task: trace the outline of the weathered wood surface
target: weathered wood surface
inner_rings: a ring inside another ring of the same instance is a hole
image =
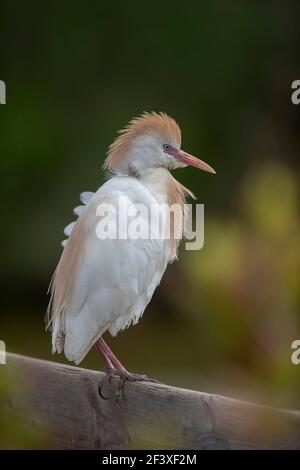
[[[110,386],[107,382],[104,390],[109,399],[102,399],[98,391],[99,384],[106,377],[103,373],[7,353],[7,364],[0,372],[4,370],[14,385],[7,396],[0,399],[7,401],[3,405],[20,417],[29,433],[32,429],[47,436],[47,447],[62,449],[121,449],[134,448],[219,449],[254,449],[259,448],[300,449],[300,413],[295,411],[279,410],[235,400],[229,398],[152,383],[126,383],[122,396],[117,402],[115,398],[118,385],[117,379]]]

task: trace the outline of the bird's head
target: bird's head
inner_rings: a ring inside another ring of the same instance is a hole
[[[140,116],[132,120],[124,129],[119,132],[120,134],[110,146],[104,165],[104,168],[117,173],[141,176],[150,169],[162,167],[172,170],[173,169],[188,166],[192,166],[214,174],[215,172],[209,165],[197,158],[181,150],[181,131],[176,121],[164,113],[145,113]]]

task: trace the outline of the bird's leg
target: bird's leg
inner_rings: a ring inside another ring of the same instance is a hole
[[[110,349],[103,339],[104,338],[100,338],[96,343],[96,347],[105,361],[109,361],[113,368],[112,370],[114,374],[118,375],[122,380],[127,381],[141,381],[158,382],[154,379],[150,379],[145,375],[131,373],[128,371],[126,369]]]
[[[100,396],[104,399],[108,399],[111,397],[103,395],[103,389],[104,389],[107,382],[107,380],[110,386],[112,377],[115,373],[115,369],[112,363],[107,355],[106,356],[105,350],[102,346],[101,341],[96,341],[95,346],[97,350],[100,354],[105,364],[106,370],[106,375],[99,385],[99,392]]]
[[[105,363],[107,370],[112,371],[120,376],[120,372],[126,372],[126,369],[116,357],[105,342],[102,337],[100,338],[99,338],[95,345]]]
[[[95,344],[97,350],[100,354],[105,364],[106,369],[107,373],[111,373],[115,371],[115,367],[113,365],[110,359],[106,353],[106,349],[103,347],[102,340],[104,344],[105,344],[101,337]]]

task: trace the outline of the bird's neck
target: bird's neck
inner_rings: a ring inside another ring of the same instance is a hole
[[[142,184],[147,187],[147,188],[153,195],[157,199],[159,203],[168,203],[168,198],[169,186],[170,182],[174,179],[169,171],[165,168],[153,168],[144,172],[143,174],[139,179]]]
[[[145,185],[151,192],[158,201],[162,203],[167,203],[170,205],[178,203],[179,204],[183,204],[187,195],[194,197],[193,193],[185,187],[173,177],[168,169],[164,168],[148,169],[139,179],[141,183]]]
[[[172,209],[177,208],[170,220],[170,237],[171,259],[175,259],[177,256],[177,251],[180,239],[184,236],[184,232],[185,218],[187,213],[185,209],[185,201],[187,196],[195,197],[191,191],[186,188],[172,176],[168,170],[164,168],[160,168],[149,171],[140,178],[141,183],[145,185],[155,198],[159,204],[167,204]],[[175,237],[175,233],[180,234],[180,238]]]

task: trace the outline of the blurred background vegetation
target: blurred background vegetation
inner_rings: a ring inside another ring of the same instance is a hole
[[[11,351],[57,361],[66,361],[62,356],[51,357],[50,338],[44,327],[44,314],[48,301],[47,288],[61,252],[62,229],[73,219],[72,210],[77,204],[80,191],[97,189],[103,182],[101,167],[109,144],[128,120],[145,110],[165,111],[178,120],[183,132],[183,148],[205,160],[217,170],[215,177],[190,169],[178,171],[175,176],[197,194],[198,202],[205,203],[205,247],[199,252],[180,251],[180,263],[171,265],[140,323],[114,339],[106,338],[114,351],[130,370],[142,372],[171,384],[252,399],[287,407],[300,407],[300,367],[291,364],[291,342],[300,337],[300,230],[299,197],[300,108],[291,103],[291,82],[300,78],[299,56],[300,44],[300,4],[295,1],[252,2],[192,1],[186,3],[171,1],[146,3],[134,0],[129,2],[52,2],[46,5],[36,2],[6,2],[1,4],[0,55],[0,77],[7,85],[7,104],[0,107],[1,199],[2,220],[1,239],[1,304],[0,337]],[[104,368],[92,350],[81,365],[92,368]]]

